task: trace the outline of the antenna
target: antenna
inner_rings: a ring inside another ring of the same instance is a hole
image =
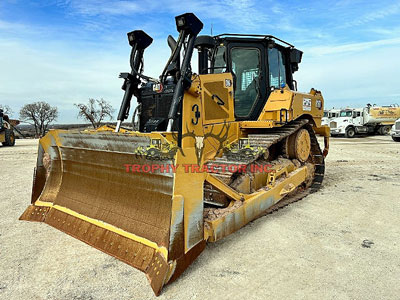
[[[211,34],[210,34],[212,37],[213,33],[213,23],[211,23]]]

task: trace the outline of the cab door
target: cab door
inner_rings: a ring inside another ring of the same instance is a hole
[[[361,111],[353,111],[352,116],[352,123],[356,126],[363,126],[363,117]]]
[[[266,76],[265,47],[259,43],[229,43],[228,50],[229,71],[233,73],[235,88],[234,98],[235,112],[235,118],[238,120],[256,120],[258,117],[267,98],[267,80]]]

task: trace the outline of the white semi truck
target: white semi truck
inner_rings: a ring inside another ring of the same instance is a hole
[[[324,111],[324,115],[321,120],[321,124],[329,126],[329,124],[331,120],[338,117],[340,112],[340,109],[329,109],[331,110],[326,110]]]
[[[400,119],[398,119],[393,126],[391,132],[392,139],[396,142],[400,142]]]
[[[389,134],[392,126],[399,117],[400,119],[400,108],[397,104],[395,105],[378,107],[369,105],[363,108],[352,109],[348,108],[340,111],[339,117],[331,119],[329,124],[330,130],[332,136],[343,135],[352,139],[357,134],[380,134],[382,135]]]

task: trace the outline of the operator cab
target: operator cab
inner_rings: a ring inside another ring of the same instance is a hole
[[[196,42],[196,46],[199,50],[199,74],[211,74],[231,72],[234,78],[235,102],[235,117],[239,120],[256,120],[260,114],[271,91],[285,87],[286,85],[293,90],[297,88],[292,76],[294,72],[298,70],[298,64],[301,62],[302,52],[294,48],[294,46],[272,36],[256,35],[224,34],[213,37],[207,36],[199,36]],[[204,59],[207,54],[208,61]]]

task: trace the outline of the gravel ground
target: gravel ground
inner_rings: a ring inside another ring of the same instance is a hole
[[[331,151],[327,160],[326,176],[323,187],[320,191],[271,215],[260,218],[239,231],[216,243],[210,244],[201,255],[177,281],[165,287],[159,299],[377,299],[400,299],[400,143],[396,143],[386,136],[349,139],[339,138],[331,139]],[[30,201],[33,169],[36,157],[37,140],[17,140],[14,148],[0,147],[0,180],[2,187],[0,206],[0,299],[155,299],[153,293],[143,273],[45,224],[17,221]]]

